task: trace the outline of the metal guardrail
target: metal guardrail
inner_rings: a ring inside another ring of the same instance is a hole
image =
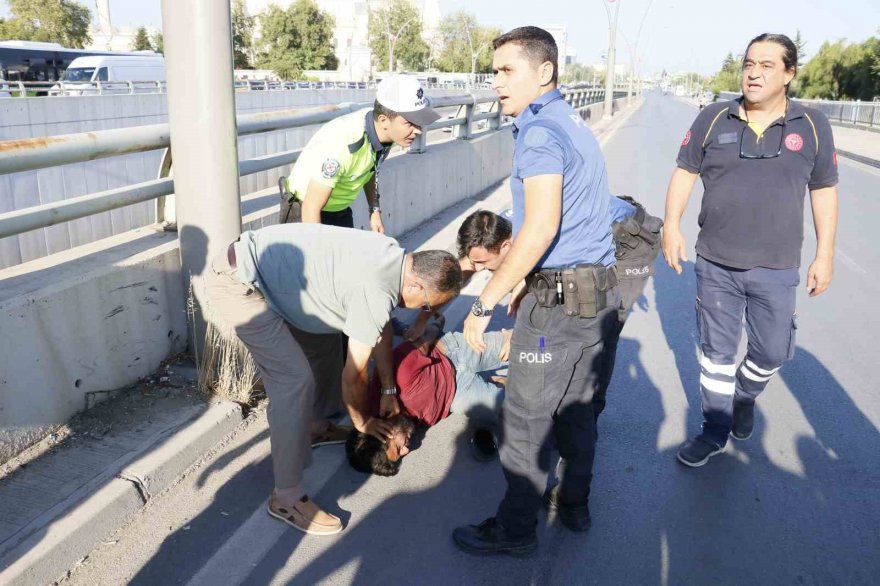
[[[858,126],[875,127],[880,127],[880,102],[842,101],[821,100],[792,98],[797,101],[824,113],[830,121]],[[742,94],[735,92],[719,92],[719,99],[730,100],[738,98]]]
[[[7,237],[170,195],[174,192],[173,179],[167,177],[170,166],[170,129],[168,123],[0,142],[0,175],[166,148],[158,179],[0,214],[0,238]],[[441,119],[425,129],[409,150],[409,154],[426,152],[428,131],[452,127],[453,138],[468,139],[482,131],[496,130],[504,124],[504,118],[495,96],[472,94],[431,98],[430,103],[433,108],[459,107],[453,118]],[[238,136],[295,128],[325,122],[364,107],[369,107],[373,103],[349,103],[338,105],[295,109],[237,116]],[[296,149],[239,161],[239,174],[244,176],[295,163],[302,149]],[[604,90],[580,89],[564,91],[568,103],[583,113],[590,105],[604,100]],[[162,221],[161,211],[157,211],[157,221]]]

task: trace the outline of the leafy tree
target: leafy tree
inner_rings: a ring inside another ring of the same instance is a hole
[[[807,54],[805,50],[806,46],[806,41],[802,37],[800,30],[796,28],[796,35],[793,41],[797,49],[798,61],[797,66],[800,70],[804,65],[806,61],[806,56]]]
[[[436,64],[441,71],[454,72],[487,73],[491,72],[492,58],[492,40],[500,35],[501,31],[497,28],[481,27],[473,15],[462,10],[444,17],[439,26],[443,42],[443,46]]]
[[[369,43],[375,65],[380,68],[387,67],[388,71],[399,71],[401,64],[405,70],[423,70],[430,55],[430,48],[422,38],[422,22],[420,14],[416,7],[407,0],[391,0],[385,7],[370,11],[368,26]]]
[[[11,39],[44,42],[55,42],[69,48],[82,48],[92,40],[88,32],[91,16],[89,9],[75,0],[6,0],[12,17],[0,23],[0,40]]]
[[[164,54],[164,37],[162,32],[157,31],[152,39],[152,44],[154,49],[157,53]]]
[[[153,50],[153,45],[152,45],[147,31],[145,27],[141,26],[136,30],[136,34],[131,44],[131,50],[136,51]]]
[[[591,67],[578,63],[571,63],[566,68],[566,72],[560,76],[561,83],[569,84],[581,82],[592,82],[595,76],[597,83],[604,83],[604,72],[598,72]]]
[[[263,42],[262,51],[258,54],[256,62],[258,67],[272,70],[283,79],[298,79],[304,70],[321,69],[336,69],[338,64],[332,45],[334,18],[330,15],[321,11],[313,0],[297,0],[285,10],[273,4],[259,17]]]
[[[255,18],[248,15],[244,4],[244,0],[233,0],[231,17],[232,19],[232,33],[233,55],[234,67],[237,69],[245,69],[252,68],[253,40],[253,35],[255,23]]]
[[[736,92],[741,90],[742,86],[742,70],[741,59],[736,58],[730,51],[723,61],[721,70],[714,76],[710,79],[709,86],[714,94],[726,91]]]

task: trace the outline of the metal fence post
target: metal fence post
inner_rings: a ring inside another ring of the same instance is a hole
[[[455,118],[461,118],[463,113],[466,120],[463,124],[454,127],[452,134],[454,138],[466,140],[471,138],[473,131],[473,119],[476,101],[476,96],[471,93],[471,102],[460,106]]]

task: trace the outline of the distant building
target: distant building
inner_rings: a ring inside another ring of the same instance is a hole
[[[91,50],[110,51],[131,51],[133,42],[137,33],[137,27],[113,27],[110,9],[110,0],[96,0],[96,7],[97,25],[91,24],[89,31],[92,42],[84,48]],[[150,38],[154,38],[158,31],[155,27],[145,27]]]
[[[332,15],[335,19],[334,38],[334,52],[338,60],[338,78],[350,81],[366,81],[372,77],[372,54],[369,47],[368,30],[369,11],[385,8],[390,0],[316,0],[320,9]],[[409,0],[422,14],[423,23],[422,38],[434,49],[439,33],[440,12],[438,0]],[[271,3],[285,9],[292,4],[294,0],[245,0],[247,14],[255,16],[265,11]],[[254,36],[259,36],[258,30]]]

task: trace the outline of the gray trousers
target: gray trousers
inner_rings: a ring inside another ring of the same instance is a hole
[[[620,291],[616,287],[607,293],[608,306],[594,318],[568,317],[561,306],[546,308],[538,305],[533,293],[525,295],[518,312],[511,345],[509,375],[503,403],[500,457],[508,487],[496,516],[514,537],[534,532],[542,496],[557,454],[562,458],[558,468],[561,503],[574,505],[586,503],[590,489],[596,435],[592,401],[600,371],[601,359],[605,345],[619,334],[617,309],[620,301]]]
[[[695,265],[697,281],[697,300],[696,309],[701,351],[700,364],[701,368],[700,383],[704,436],[720,446],[725,446],[731,428],[734,401],[753,403],[785,361],[793,356],[795,345],[796,316],[795,309],[799,272],[797,268],[781,269],[756,268],[744,270],[721,266],[698,256]],[[746,355],[737,368],[736,355],[740,340],[744,315],[748,342]]]
[[[229,265],[224,252],[216,257],[204,274],[204,281],[212,312],[232,328],[250,352],[257,366],[269,399],[267,414],[270,430],[270,440],[276,489],[290,488],[301,483],[303,471],[311,462],[310,423],[313,418],[325,416],[328,410],[341,408],[341,391],[331,383],[338,379],[342,368],[340,351],[327,351],[330,344],[339,344],[339,335],[317,335],[297,330],[270,308],[260,292],[241,282]],[[329,384],[316,393],[316,380],[329,380]]]

